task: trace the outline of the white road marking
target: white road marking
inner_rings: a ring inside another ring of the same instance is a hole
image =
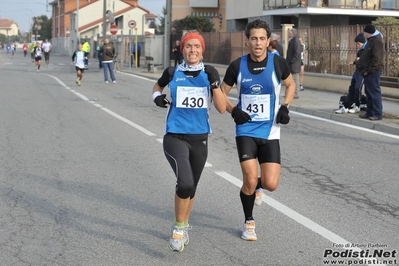
[[[344,249],[351,249],[359,252],[363,249],[352,247],[345,247],[346,244],[356,242],[350,242],[341,237],[329,230],[316,223],[302,215],[285,205],[279,202],[264,194],[263,195],[263,201],[270,206],[275,209],[307,228],[318,234],[323,237],[336,244],[342,244],[344,247]],[[104,107],[99,107],[99,109],[104,111],[123,122],[141,131],[149,136],[155,136],[157,135],[125,118]],[[242,185],[242,181],[231,175],[223,171],[213,171],[218,175],[227,181],[239,187],[243,186]],[[47,74],[49,76],[53,78],[61,84],[65,88],[69,90],[79,97],[85,101],[94,105],[97,105],[91,101],[85,96],[71,89],[66,85],[62,81],[55,77]],[[299,113],[293,111],[293,113],[311,118],[316,119],[323,121],[348,126],[346,124],[325,119]],[[358,127],[349,125],[350,127],[363,130],[365,129]],[[210,163],[206,162],[206,167],[213,167]],[[368,130],[364,130],[369,132],[376,133],[374,131]],[[162,139],[155,139],[158,141],[162,143]],[[387,266],[384,264],[378,263],[378,265]],[[384,136],[391,135],[383,133]],[[373,264],[364,264],[367,265],[375,265]],[[135,75],[131,75],[135,77]]]
[[[83,100],[87,102],[92,104],[94,106],[116,118],[121,121],[137,129],[145,134],[149,136],[155,136],[157,135],[148,130],[138,125],[127,119],[108,109],[100,105],[95,103],[88,98],[82,94],[72,89],[71,89],[64,83],[61,80],[54,76],[47,74],[49,76],[53,78],[66,89],[70,90],[70,91]]]
[[[334,124],[351,128],[358,130],[364,131],[366,132],[384,136],[396,139],[399,139],[399,136],[371,129],[364,128],[362,127],[349,124],[336,121],[327,119],[325,118],[318,117],[311,115],[305,114],[298,112],[294,111],[290,111],[290,112],[301,116],[310,118],[321,121]]]
[[[327,229],[316,223],[283,204],[264,194],[263,195],[263,201],[270,206],[300,224],[316,233],[330,241],[335,244],[341,244],[346,249],[351,249],[351,250],[360,252],[363,250],[355,247],[351,247],[345,244],[356,243],[354,242],[350,242],[341,237]],[[240,188],[242,185],[242,181],[231,175],[223,171],[213,171],[218,175],[223,178],[227,181],[235,185]],[[373,264],[364,264],[367,265],[375,265]],[[375,264],[378,265],[386,265],[384,264]]]
[[[399,139],[399,136],[383,132],[371,129],[364,128],[362,127],[349,124],[332,120],[315,116],[298,112],[294,111],[290,111],[290,113],[291,113],[305,117],[321,121],[351,128],[362,131],[387,137],[393,138],[395,139]],[[237,102],[237,98],[229,96],[228,98],[232,100],[236,100]]]

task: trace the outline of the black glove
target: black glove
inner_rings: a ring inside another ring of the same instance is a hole
[[[251,120],[251,118],[248,113],[247,113],[243,111],[239,108],[238,107],[234,107],[232,111],[231,115],[233,118],[236,124],[239,125],[243,124]]]
[[[166,94],[163,94],[158,96],[154,99],[154,103],[158,106],[162,108],[167,108],[166,104],[167,104],[171,103],[166,99]]]
[[[276,121],[276,123],[287,124],[289,123],[290,119],[289,114],[288,116],[289,111],[286,105],[281,105],[277,114]]]
[[[220,77],[219,74],[217,70],[211,66],[207,66],[209,65],[205,66],[205,72],[208,76],[208,82],[209,80],[210,84],[212,84],[216,81],[220,81]]]

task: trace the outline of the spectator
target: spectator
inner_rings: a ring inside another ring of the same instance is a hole
[[[116,80],[113,68],[113,64],[115,53],[115,49],[112,42],[111,44],[109,40],[110,39],[105,39],[104,44],[102,47],[102,55],[103,53],[102,61],[104,76],[104,81],[105,83],[109,83],[108,76],[108,71],[111,77],[112,83],[116,83]]]
[[[174,58],[174,66],[176,66],[181,63],[182,59],[182,55],[180,51],[180,41],[178,40],[176,40],[174,48],[172,50]]]
[[[364,27],[364,35],[367,40],[367,44],[358,61],[358,68],[360,73],[364,78],[365,89],[367,101],[367,109],[365,113],[358,116],[360,117],[374,120],[382,120],[382,95],[380,85],[380,77],[383,69],[384,47],[382,40],[382,34],[377,30],[376,30],[374,25],[369,24]]]
[[[283,58],[284,54],[283,48],[280,42],[280,35],[277,35],[276,33],[276,49],[280,55],[281,56],[282,56]]]
[[[351,66],[355,65],[356,69],[352,76],[351,82],[350,84],[348,93],[342,107],[334,112],[337,113],[356,113],[360,111],[360,105],[361,89],[363,85],[364,79],[362,75],[360,75],[359,70],[358,64],[361,54],[362,54],[367,43],[363,33],[358,34],[355,39],[357,48],[359,49],[357,53],[355,61],[349,63],[348,65]]]
[[[97,45],[96,49],[99,63],[99,67],[100,69],[103,68],[102,63],[102,56],[103,58],[102,50],[103,42],[104,44],[103,40],[102,41],[101,39]]]
[[[90,45],[88,41],[85,41],[82,45],[82,51],[86,52],[87,53],[87,57],[84,59],[85,63],[85,69],[88,70],[88,66],[90,50]]]
[[[278,34],[272,33],[270,37],[269,45],[268,47],[268,51],[277,55],[282,56],[277,49],[277,45],[278,41],[277,40],[277,35]]]
[[[137,43],[137,62],[136,61],[136,56],[135,58],[136,52],[136,46],[134,43],[132,49],[132,55],[131,53],[132,59],[131,67],[132,65],[133,67],[133,61],[136,64],[137,63],[137,67],[140,67],[141,48],[141,47],[140,43]]]
[[[288,30],[289,43],[288,44],[287,55],[286,59],[291,73],[296,84],[296,88],[295,92],[294,99],[299,99],[298,92],[300,88],[299,86],[300,84],[299,76],[301,65],[301,45],[297,36],[297,31],[292,28]]]
[[[304,74],[304,59],[306,55],[306,49],[305,44],[302,38],[303,37],[298,37],[299,42],[300,40],[301,48],[301,60],[300,77],[299,75],[300,83],[300,91],[302,91],[304,90],[303,86]]]

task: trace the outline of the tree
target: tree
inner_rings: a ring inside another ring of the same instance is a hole
[[[175,20],[173,23],[174,33],[182,33],[183,30],[196,30],[200,32],[213,32],[215,31],[213,22],[208,18],[200,16],[187,16],[184,18],[179,20]]]
[[[160,22],[160,24],[158,25],[156,25],[155,30],[155,34],[158,35],[163,35],[165,31],[165,17],[167,13],[167,11],[165,7],[163,7],[163,11],[162,12],[163,16],[158,16],[158,18]]]
[[[47,19],[49,18],[45,15],[41,15],[43,16],[34,17],[32,26],[31,31],[34,34],[40,35],[39,39],[43,40],[47,38],[47,39],[51,39],[52,35],[51,33],[52,23],[52,19]]]
[[[385,50],[386,48],[385,56],[387,57],[385,61],[385,68],[389,70],[389,75],[395,76],[399,76],[399,61],[398,57],[399,51],[399,19],[392,17],[380,17],[373,21],[372,20],[372,24],[375,25],[377,30],[379,30],[382,34],[384,36],[389,36],[389,40],[385,37],[382,39],[385,44]]]
[[[8,39],[7,41],[7,36],[4,34],[0,33],[0,42],[4,43],[3,44],[7,43]]]

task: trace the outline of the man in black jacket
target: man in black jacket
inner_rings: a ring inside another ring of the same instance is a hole
[[[380,77],[384,66],[383,61],[384,46],[383,45],[381,34],[373,25],[369,24],[364,27],[364,35],[367,40],[367,44],[358,62],[358,69],[360,73],[364,78],[365,89],[367,100],[367,109],[365,114],[358,115],[359,117],[374,120],[382,120],[382,95],[380,85]]]
[[[296,84],[296,89],[294,99],[299,99],[298,92],[300,88],[300,82],[299,75],[301,67],[301,55],[302,47],[299,40],[297,36],[297,31],[292,28],[288,30],[288,33],[289,41],[288,45],[286,61],[287,61],[290,71]]]

